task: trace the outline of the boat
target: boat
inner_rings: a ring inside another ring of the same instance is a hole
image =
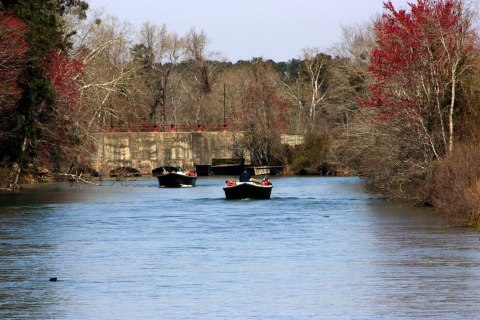
[[[261,182],[257,180],[245,182],[238,182],[231,180],[227,180],[226,185],[223,189],[224,190],[226,199],[230,200],[233,199],[270,199],[271,194],[273,187],[270,180],[266,179]]]
[[[157,177],[160,187],[194,187],[197,179],[197,175],[195,171],[190,171],[184,172],[180,167],[168,166],[162,166],[152,170],[152,175]]]

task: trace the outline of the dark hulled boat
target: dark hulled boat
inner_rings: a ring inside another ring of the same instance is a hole
[[[193,171],[183,172],[182,168],[170,166],[162,166],[152,170],[152,175],[157,177],[160,187],[191,187],[195,186],[197,178],[197,174]]]
[[[273,187],[271,184],[265,185],[253,182],[236,182],[232,183],[227,182],[227,185],[223,189],[225,193],[226,199],[270,199],[271,193]]]

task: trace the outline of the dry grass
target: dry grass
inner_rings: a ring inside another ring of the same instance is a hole
[[[439,162],[436,172],[432,196],[433,205],[444,214],[447,219],[448,223],[459,226],[480,226],[480,146],[472,145],[457,145],[454,150],[446,158]]]

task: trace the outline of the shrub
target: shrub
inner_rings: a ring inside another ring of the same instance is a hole
[[[449,155],[440,161],[435,173],[435,179],[432,194],[432,201],[434,206],[444,214],[450,224],[461,226],[480,226],[480,146],[464,144],[466,145],[457,145]]]
[[[325,170],[327,159],[331,145],[331,140],[328,134],[320,134],[307,134],[305,137],[304,144],[297,148],[294,152],[292,161],[292,165],[297,173],[318,174],[325,174]]]
[[[431,192],[432,176],[432,156],[429,152],[429,148],[424,148],[421,139],[413,139],[406,132],[401,132],[397,136],[393,135],[381,135],[377,136],[375,142],[365,148],[362,152],[359,159],[360,165],[359,170],[366,179],[367,185],[371,191],[382,195],[390,200],[405,202],[415,205],[423,205],[429,202],[429,196]]]

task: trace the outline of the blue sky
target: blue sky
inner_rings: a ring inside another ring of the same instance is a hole
[[[210,40],[209,51],[218,51],[221,56],[233,62],[240,60],[249,60],[255,56],[276,61],[286,61],[300,56],[302,48],[317,47],[325,51],[341,40],[343,26],[367,22],[373,17],[383,12],[383,0],[377,0],[134,0],[86,0],[92,8],[103,8],[105,14],[115,16],[122,20],[128,21],[139,28],[146,21],[159,25],[166,24],[170,31],[183,35],[193,27],[198,31],[204,30]],[[397,8],[406,8],[408,0],[391,0]]]

